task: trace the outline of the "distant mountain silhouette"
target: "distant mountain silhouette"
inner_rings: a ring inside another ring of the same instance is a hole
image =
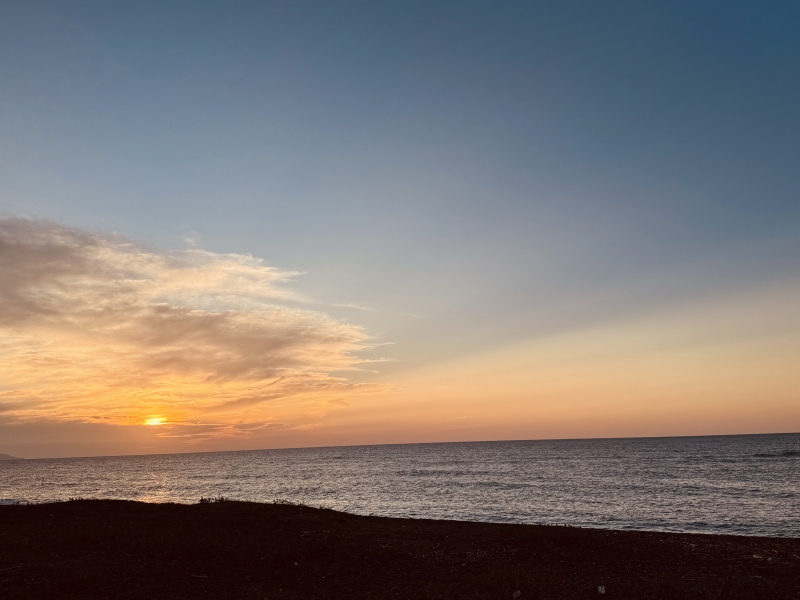
[[[24,460],[22,458],[0,453],[0,461],[5,460]]]

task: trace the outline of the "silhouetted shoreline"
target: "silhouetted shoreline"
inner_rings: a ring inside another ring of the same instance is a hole
[[[285,598],[539,598],[790,598],[800,594],[800,539],[585,529],[568,527],[399,519],[360,516],[290,504],[263,504],[228,501],[186,505],[103,500],[81,500],[52,504],[0,506],[0,596],[4,598],[226,598],[270,600]]]

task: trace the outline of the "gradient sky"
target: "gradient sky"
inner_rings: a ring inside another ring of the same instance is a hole
[[[0,3],[0,327],[0,451],[28,457],[426,441],[800,431],[800,5],[796,2],[292,2],[26,2]]]

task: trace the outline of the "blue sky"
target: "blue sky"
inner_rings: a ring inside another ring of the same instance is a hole
[[[3,214],[49,219],[80,229],[110,231],[165,248],[197,244],[212,252],[251,254],[278,268],[302,272],[294,288],[323,311],[393,344],[366,350],[364,356],[392,360],[352,377],[366,381],[390,381],[392,373],[563,331],[635,316],[708,298],[797,280],[800,231],[800,6],[795,2],[380,2],[29,2],[4,2],[0,15],[0,204]]]

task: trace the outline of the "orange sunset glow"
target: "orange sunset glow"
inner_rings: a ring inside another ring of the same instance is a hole
[[[800,344],[800,319],[794,303],[800,288],[791,282],[663,310],[653,314],[531,339],[418,367],[394,369],[389,375],[357,382],[371,361],[361,357],[374,343],[366,329],[331,318],[291,291],[292,274],[275,269],[250,256],[215,254],[195,248],[178,251],[152,250],[126,239],[31,220],[7,219],[0,221],[5,260],[2,400],[5,416],[20,424],[74,423],[134,430],[145,427],[158,448],[170,449],[223,443],[228,446],[475,439],[623,435],[781,428],[800,425],[800,413],[793,394],[800,384],[796,366]]]
[[[280,425],[274,420],[287,412],[279,406],[290,400],[294,412],[314,414],[333,410],[343,395],[353,397],[378,386],[353,384],[331,372],[348,372],[360,364],[355,352],[369,345],[369,336],[359,327],[343,324],[306,307],[284,287],[292,275],[264,266],[255,258],[237,255],[215,255],[197,249],[167,254],[145,249],[125,239],[89,234],[50,224],[9,219],[0,221],[5,275],[2,349],[4,360],[1,397],[6,415],[24,423],[39,420],[81,422],[127,427],[158,426],[160,437],[194,441],[218,437],[247,437]],[[293,307],[277,305],[278,301],[293,301]]]

